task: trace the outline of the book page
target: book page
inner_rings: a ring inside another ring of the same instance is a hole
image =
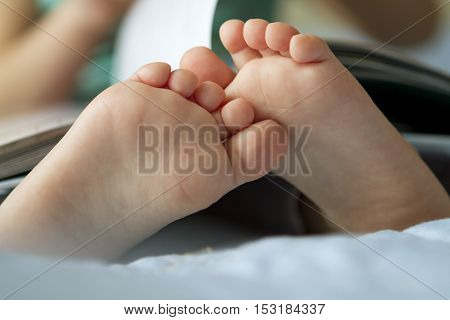
[[[8,178],[28,171],[44,158],[69,129],[78,116],[82,108],[67,104],[30,111],[1,119],[0,124],[0,179]]]
[[[177,69],[182,55],[189,49],[196,46],[211,47],[212,28],[216,5],[218,0],[138,0],[125,19],[119,33],[116,49],[115,66],[113,73],[113,82],[126,79],[132,75],[138,68],[151,62],[165,62],[170,64],[173,69]]]
[[[70,126],[77,118],[81,111],[79,107],[68,104],[61,106],[61,105],[33,111],[28,111],[20,114],[16,114],[12,116],[3,118],[0,121],[0,150],[5,146],[11,143],[26,139],[43,133],[64,127]]]

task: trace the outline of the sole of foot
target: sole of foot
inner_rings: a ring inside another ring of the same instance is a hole
[[[221,27],[220,34],[223,44],[230,54],[238,71],[237,75],[207,48],[195,48],[185,53],[180,65],[194,72],[202,81],[213,79],[226,89],[227,99],[244,98],[254,106],[256,121],[274,119],[287,128],[291,139],[290,155],[280,175],[293,184],[316,204],[334,227],[359,232],[378,230],[384,228],[401,229],[420,222],[449,216],[450,208],[448,195],[429,169],[412,148],[382,114],[362,87],[337,59],[323,40],[313,35],[304,35],[290,25],[278,22],[272,23],[259,19],[253,19],[246,22],[231,19]],[[297,161],[307,162],[308,173],[287,169],[297,167]],[[299,150],[298,145],[305,129],[311,131]]]

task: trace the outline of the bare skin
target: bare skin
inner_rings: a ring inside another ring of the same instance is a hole
[[[82,55],[89,57],[94,49],[110,31],[117,21],[128,8],[134,0],[66,0],[53,10],[44,16],[39,17],[34,0],[3,0],[0,6],[0,84],[2,89],[0,93],[0,116],[18,111],[64,100],[70,97],[74,87],[77,73],[87,61]],[[29,20],[35,21],[41,28],[32,24]]]
[[[126,82],[113,86],[101,94],[87,107],[66,136],[11,194],[0,207],[0,243],[2,249],[61,257],[82,246],[75,257],[93,257],[97,259],[113,259],[171,222],[208,207],[228,192],[241,184],[258,178],[276,167],[277,161],[286,151],[288,145],[274,144],[269,135],[269,131],[274,129],[285,135],[284,129],[273,120],[254,123],[252,106],[240,98],[224,104],[225,93],[221,87],[208,81],[198,85],[198,79],[191,71],[177,70],[171,73],[169,64],[157,63],[145,66]],[[161,147],[170,146],[161,160],[170,167],[167,174],[160,165],[155,172],[144,174],[139,171],[138,163],[143,155],[138,153],[138,128],[141,124],[159,129],[168,126],[172,133],[177,126],[191,127],[197,133],[200,127],[207,125],[214,129],[209,139],[203,136],[193,142],[185,141],[180,136],[172,135],[170,141],[163,140]],[[207,153],[215,155],[215,172],[204,173],[194,165]],[[182,163],[194,163],[192,172],[180,174],[172,164],[181,157]],[[225,144],[220,139],[219,121],[236,131],[228,132]],[[242,169],[255,164],[258,169],[248,174]],[[211,113],[219,109],[218,121]],[[186,147],[191,153],[176,153]],[[272,153],[270,159],[266,156],[269,149]],[[83,246],[95,237],[95,241]],[[202,143],[209,148],[201,148]]]
[[[450,216],[450,202],[446,191],[413,149],[387,120],[361,86],[336,58],[323,40],[314,36],[300,34],[294,27],[281,23],[269,23],[263,20],[255,19],[245,22],[234,20],[228,21],[221,27],[221,40],[230,53],[239,72],[235,75],[213,52],[205,48],[195,48],[186,53],[181,64],[182,68],[191,70],[198,75],[201,81],[212,80],[225,87],[228,99],[241,97],[251,102],[255,109],[255,120],[275,119],[283,126],[301,128],[306,125],[313,128],[304,151],[312,172],[310,176],[281,173],[282,176],[310,198],[328,218],[341,227],[354,232],[374,231],[384,228],[401,229],[421,222]],[[291,146],[295,144],[295,133],[291,138]]]

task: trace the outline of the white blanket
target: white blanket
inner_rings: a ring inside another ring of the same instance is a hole
[[[37,279],[16,292],[9,298],[44,299],[179,299],[325,299],[438,299],[450,297],[450,219],[421,224],[403,232],[383,231],[363,236],[357,239],[341,235],[318,237],[275,237],[252,242],[233,249],[193,255],[176,255],[144,258],[128,265],[105,266],[93,263],[65,262],[50,270]],[[56,261],[0,254],[0,296],[6,296],[50,266]]]

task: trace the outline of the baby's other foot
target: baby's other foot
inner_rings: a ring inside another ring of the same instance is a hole
[[[237,186],[260,177],[277,166],[286,147],[286,131],[272,119],[253,124],[252,106],[240,98],[223,105],[223,88],[210,83],[198,85],[198,79],[192,72],[185,70],[171,71],[168,64],[154,63],[143,67],[127,81],[115,85],[100,94],[84,111],[65,137],[14,191],[0,208],[0,243],[3,249],[64,256],[72,251],[78,256],[101,258],[116,257],[171,222],[206,208]],[[228,133],[226,143],[221,139],[217,118],[228,128],[240,128]],[[218,113],[215,118],[211,112]]]
[[[401,229],[416,223],[448,216],[450,211],[448,195],[429,169],[375,105],[369,96],[356,80],[337,59],[324,41],[315,36],[301,34],[293,27],[283,23],[271,23],[258,19],[246,21],[232,20],[225,23],[219,32],[223,43],[230,53],[239,71],[233,80],[229,81],[233,74],[212,52],[204,48],[192,48],[183,58],[181,66],[192,70],[203,81],[213,78],[223,81],[228,98],[243,97],[255,107],[255,120],[275,119],[288,128],[291,142],[290,155],[281,174],[315,202],[326,215],[339,226],[354,231],[366,231],[388,228]],[[304,129],[312,130],[299,152],[295,150],[305,133]],[[292,169],[306,167],[296,165],[299,160],[309,165],[307,172]],[[212,74],[218,70],[222,77]]]

